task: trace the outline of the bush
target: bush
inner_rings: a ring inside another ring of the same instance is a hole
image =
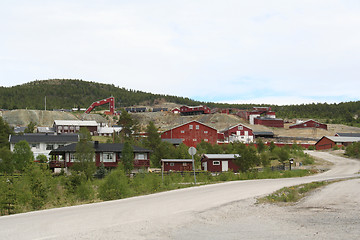
[[[100,185],[99,190],[99,198],[106,201],[107,200],[111,200],[125,198],[130,196],[131,195],[131,191],[128,180],[128,177],[126,176],[122,167],[118,167],[117,169],[113,170],[110,174],[105,177],[104,182]]]

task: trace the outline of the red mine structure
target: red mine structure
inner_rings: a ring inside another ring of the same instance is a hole
[[[110,98],[103,99],[92,103],[89,107],[85,112],[85,113],[89,114],[95,107],[107,104],[108,102],[109,104],[109,111],[105,111],[105,114],[108,115],[114,115],[115,105],[115,98],[113,97],[108,97]]]

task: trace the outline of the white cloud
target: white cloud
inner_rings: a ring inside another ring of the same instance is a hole
[[[311,101],[316,96],[329,101],[335,98],[358,99],[360,59],[360,30],[360,7],[357,1],[336,0],[332,1],[319,0],[315,1],[267,1],[263,0],[247,1],[135,1],[128,2],[118,1],[64,1],[54,3],[46,1],[13,1],[0,3],[0,13],[3,19],[0,28],[3,36],[0,40],[0,85],[7,86],[24,83],[37,79],[62,78],[74,78],[113,84],[118,86],[151,92],[185,96],[205,101],[209,100],[260,99],[268,101],[277,98],[295,97],[294,101]]]

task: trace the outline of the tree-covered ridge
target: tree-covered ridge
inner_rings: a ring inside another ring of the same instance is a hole
[[[94,102],[111,96],[115,97],[117,108],[122,107],[137,105],[144,103],[152,104],[158,100],[163,99],[168,102],[171,102],[183,105],[206,105],[211,108],[233,108],[238,109],[251,110],[253,106],[270,106],[276,113],[277,117],[284,118],[309,118],[325,120],[330,120],[327,122],[339,122],[346,123],[359,122],[355,119],[360,113],[360,101],[339,103],[337,104],[318,103],[295,105],[287,105],[281,106],[261,104],[232,104],[205,102],[197,101],[187,98],[169,95],[154,94],[136,90],[126,89],[122,87],[117,87],[112,84],[105,84],[80,80],[62,79],[34,81],[26,84],[10,87],[0,87],[0,108],[5,109],[44,109],[46,95],[46,101],[47,109],[69,109],[75,107],[87,107]]]
[[[34,81],[26,84],[10,87],[0,87],[0,108],[7,109],[44,109],[46,95],[46,101],[47,109],[67,109],[75,107],[87,107],[95,101],[109,97],[114,95],[116,102],[116,107],[120,107],[136,105],[145,102],[152,103],[158,99],[164,99],[167,101],[182,104],[199,104],[201,103],[187,98],[185,98],[167,95],[155,94],[134,90],[117,87],[111,84],[105,84],[80,80],[56,79],[52,80]]]

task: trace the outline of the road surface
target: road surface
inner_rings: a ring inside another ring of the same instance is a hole
[[[360,166],[360,161],[335,156],[325,152],[310,152],[309,154],[335,163],[330,170],[321,174],[300,178],[236,181],[177,190],[113,201],[32,212],[21,214],[0,217],[0,239],[241,239],[267,239],[272,238],[289,239],[289,234],[295,239],[313,238],[317,236],[327,238],[317,226],[316,220],[322,226],[332,226],[327,215],[315,220],[313,225],[306,221],[306,217],[313,216],[315,210],[332,208],[321,205],[314,208],[309,207],[334,197],[338,207],[344,205],[347,209],[341,209],[340,213],[358,214],[359,202],[342,199],[360,199],[360,189],[359,179],[345,181],[338,184],[330,184],[337,186],[336,190],[326,187],[320,198],[314,198],[312,203],[303,203],[304,207],[282,207],[254,204],[256,197],[263,196],[283,187],[316,181],[345,178],[359,176]],[[334,232],[325,231],[333,236],[344,236],[342,231],[333,228]],[[356,229],[360,229],[360,220],[355,215],[352,224]],[[350,230],[347,239],[352,239],[351,234],[360,234],[359,230]],[[301,216],[295,223],[288,219],[294,219]],[[334,212],[335,217],[340,217]],[[310,235],[306,235],[309,229]]]

